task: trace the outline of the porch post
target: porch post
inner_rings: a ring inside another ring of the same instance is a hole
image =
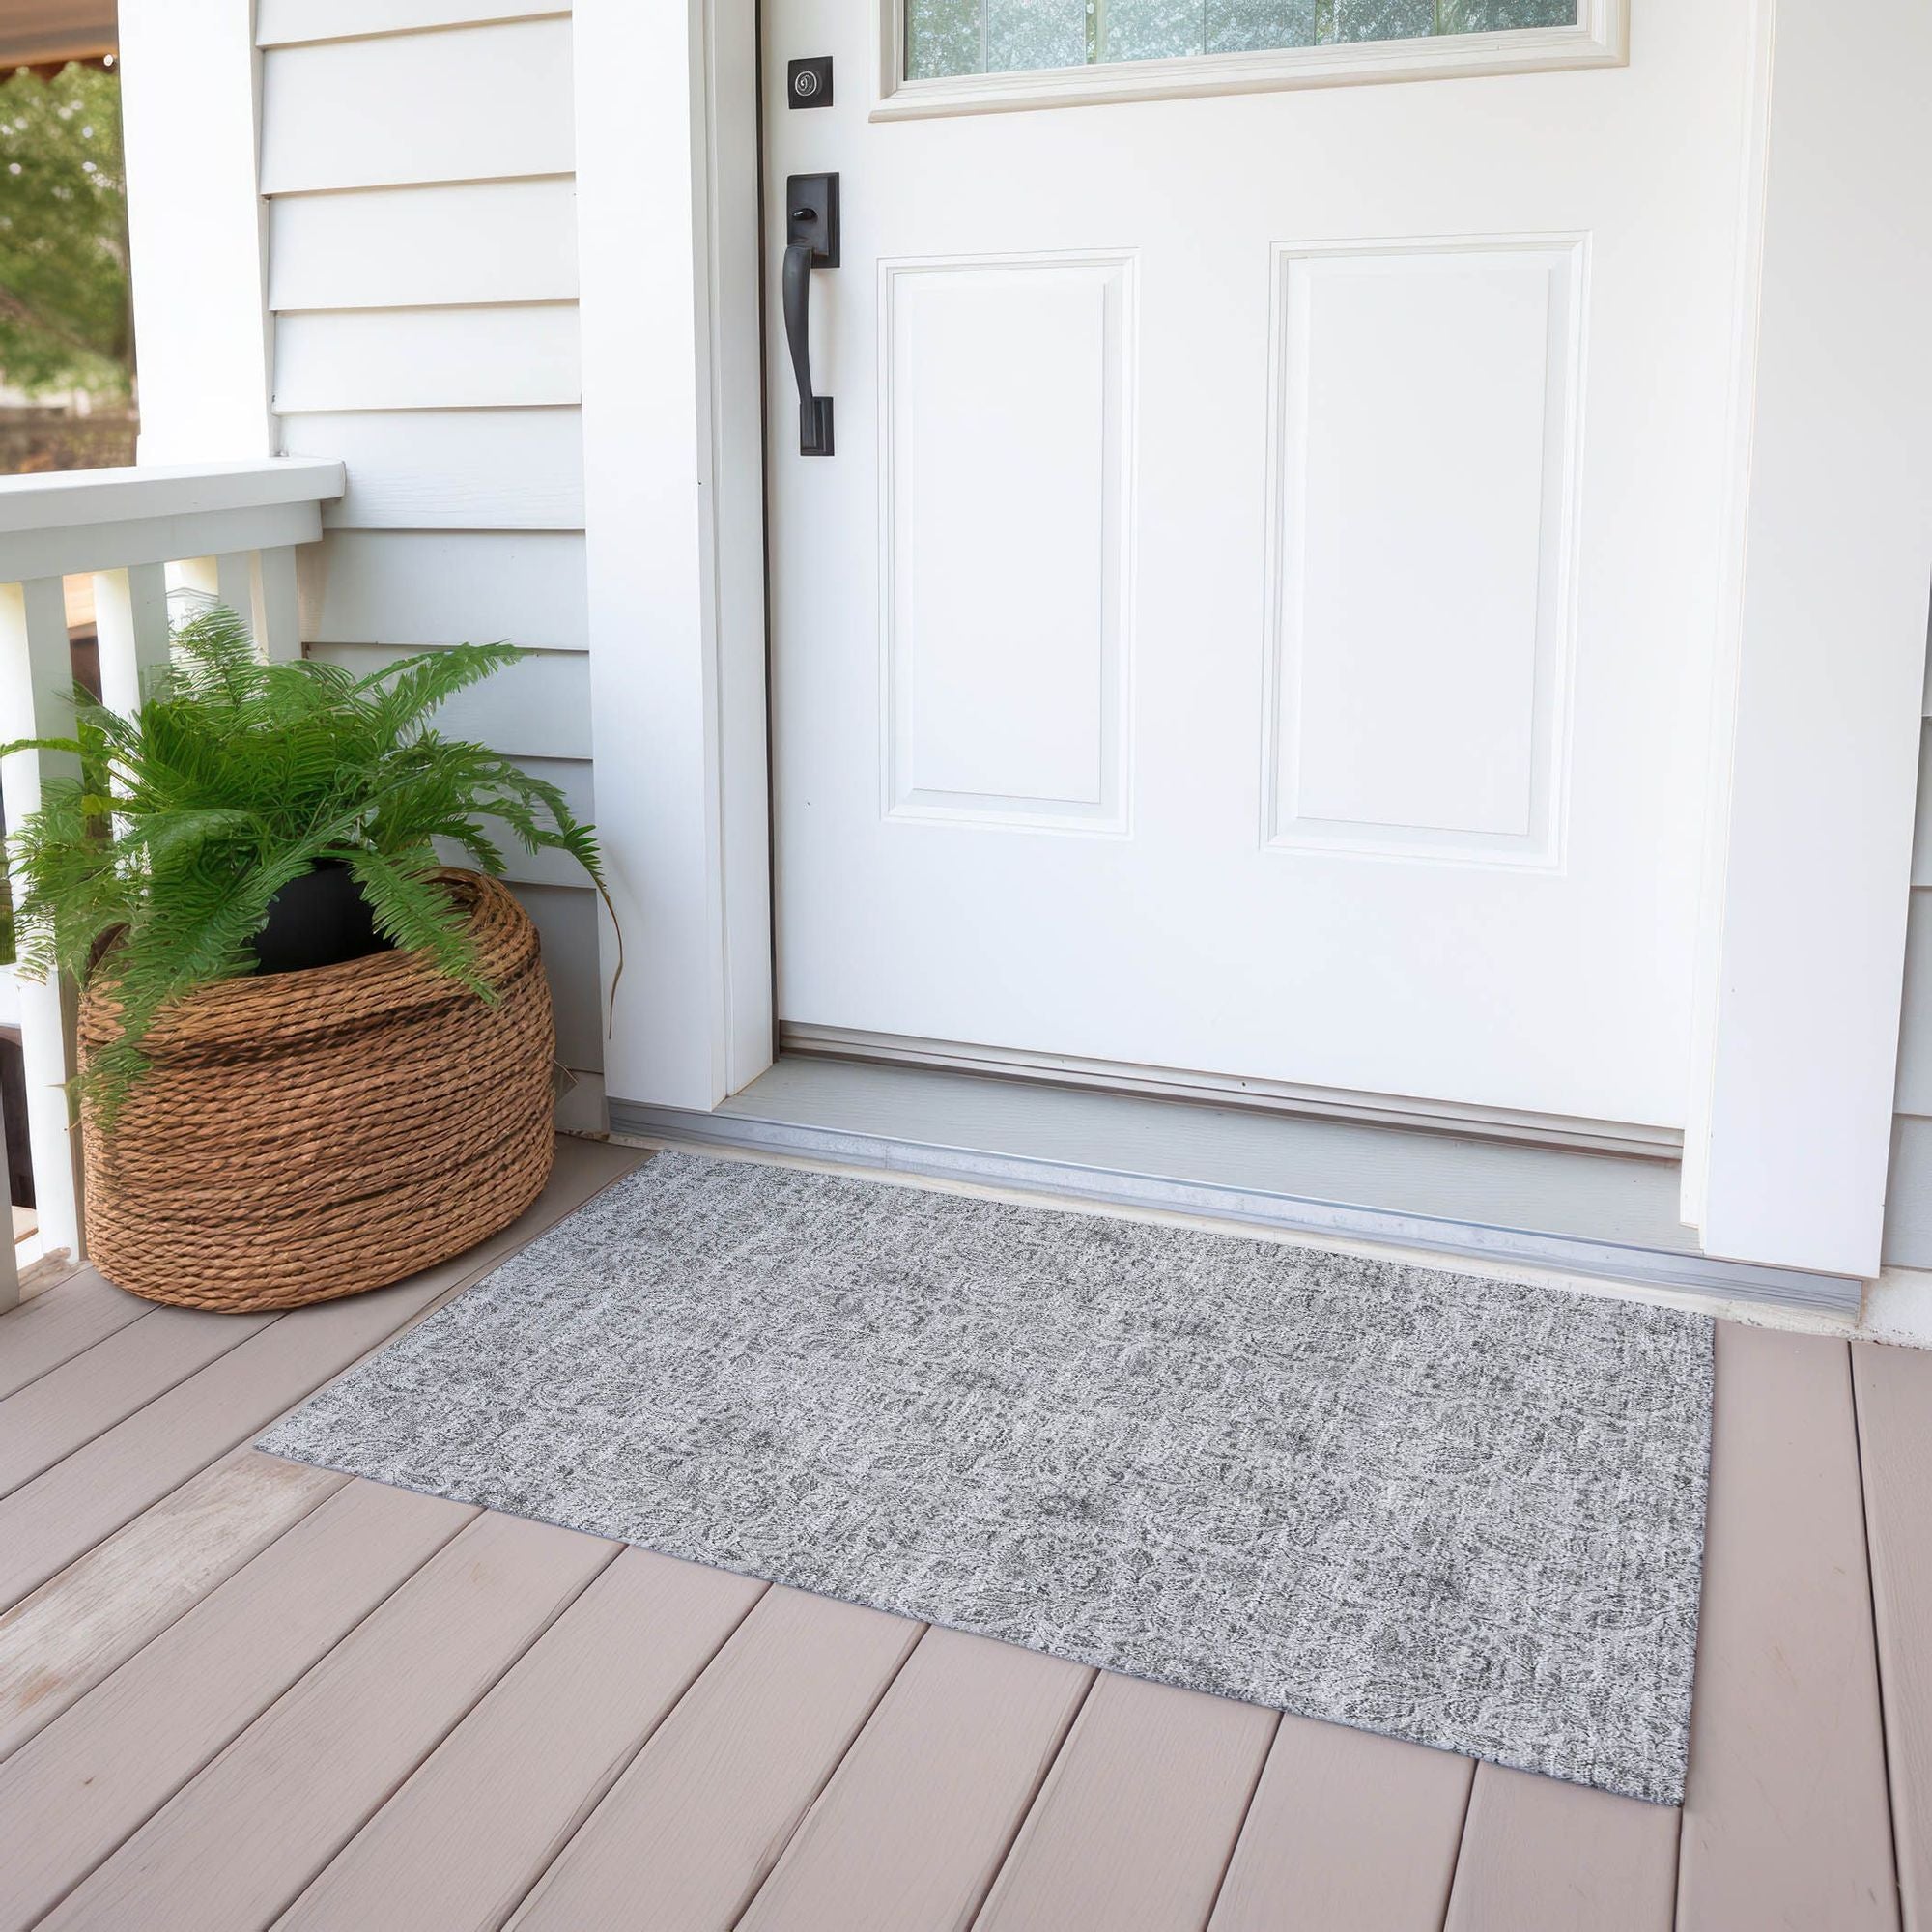
[[[264,205],[258,191],[260,63],[254,43],[252,0],[119,0],[119,38],[135,328],[140,359],[140,462],[157,464],[233,460],[270,455],[275,449],[270,412],[270,324],[265,305]]]

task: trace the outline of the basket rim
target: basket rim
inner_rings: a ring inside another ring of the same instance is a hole
[[[429,964],[420,952],[388,949],[347,961],[270,975],[246,974],[196,987],[164,1006],[150,1024],[143,1049],[151,1053],[173,1046],[206,1048],[227,1039],[254,1038],[297,1026],[365,1024],[476,997],[468,987]],[[468,928],[476,947],[476,966],[486,983],[498,986],[539,951],[536,929],[518,900],[499,880],[469,868],[443,867],[432,874],[469,903]],[[113,1037],[120,1006],[113,996],[114,978],[97,968],[82,990],[76,1025],[82,1046],[99,1046]]]

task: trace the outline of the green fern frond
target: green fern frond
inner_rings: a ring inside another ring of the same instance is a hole
[[[428,723],[448,699],[525,655],[507,642],[419,651],[365,677],[318,661],[267,664],[256,655],[246,623],[217,605],[175,633],[170,663],[149,677],[138,711],[126,717],[79,694],[73,736],[10,745],[74,755],[81,777],[48,780],[39,809],[10,838],[14,940],[23,970],[86,976],[109,937],[112,951],[101,963],[119,1008],[118,1035],[93,1056],[86,1094],[108,1122],[147,1065],[142,1042],[165,1005],[199,986],[255,970],[252,947],[276,892],[327,858],[348,864],[384,935],[486,998],[459,908],[437,878],[440,840],[468,854],[485,872],[502,871],[501,827],[526,850],[565,852],[604,891],[595,831],[575,818],[562,792],[483,746],[440,736]]]

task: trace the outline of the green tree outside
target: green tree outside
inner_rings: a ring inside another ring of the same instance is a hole
[[[0,83],[0,380],[31,395],[76,388],[118,401],[132,399],[135,369],[118,74],[75,62],[48,79],[24,69]]]

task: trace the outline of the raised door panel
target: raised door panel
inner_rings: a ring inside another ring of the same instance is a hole
[[[1569,669],[1582,243],[1563,239],[1277,251],[1268,843],[1277,846],[1550,866],[1560,859],[1563,727]]]
[[[1125,635],[1133,263],[1129,258],[1094,256],[883,264],[882,552],[885,571],[885,783],[889,814],[1097,831],[1124,828],[1127,650]]]

